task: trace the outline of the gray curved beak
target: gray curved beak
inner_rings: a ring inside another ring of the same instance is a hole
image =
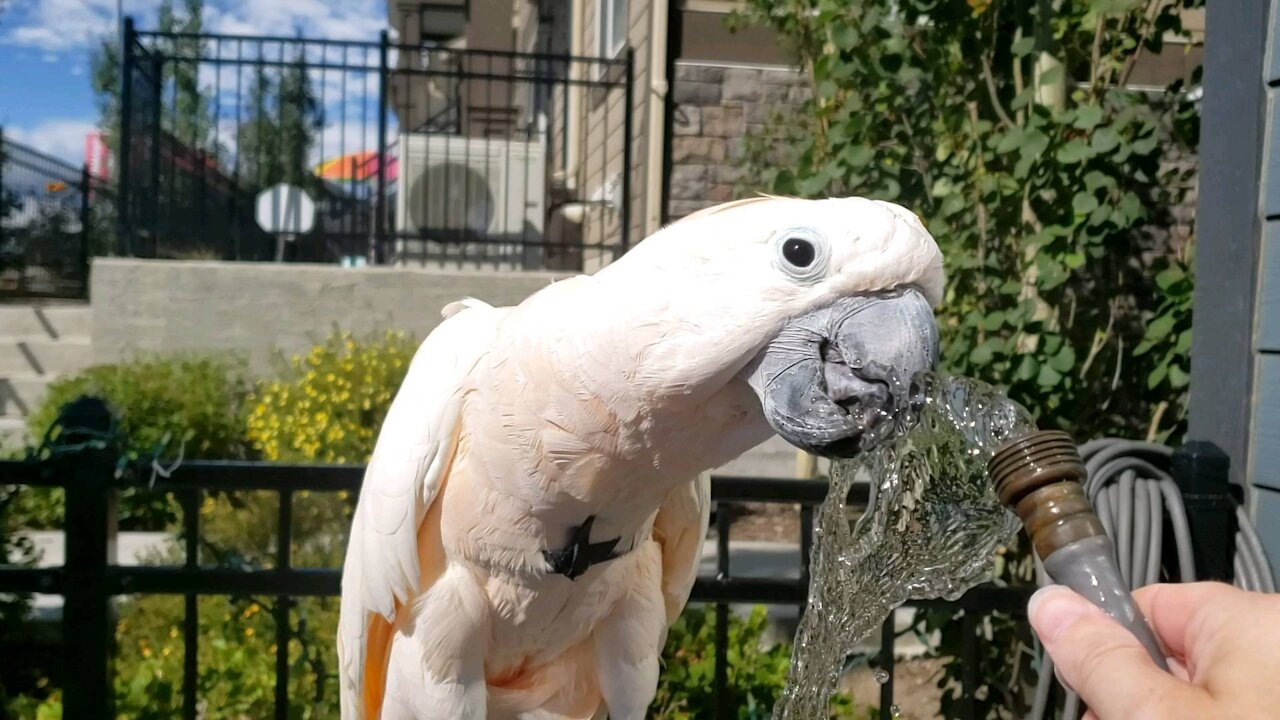
[[[890,435],[896,418],[920,400],[913,378],[934,368],[938,354],[938,332],[931,306],[918,290],[902,289],[890,292],[843,298],[828,306],[792,320],[745,370],[747,381],[760,398],[767,422],[784,439],[805,451],[828,457],[852,457]]]

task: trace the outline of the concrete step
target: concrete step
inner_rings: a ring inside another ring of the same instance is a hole
[[[83,369],[92,363],[92,345],[86,337],[75,337],[53,340],[46,337],[37,336],[28,338],[0,337],[0,378],[16,375],[55,377],[60,374]]]
[[[17,418],[24,418],[36,409],[37,405],[44,397],[47,386],[52,378],[48,376],[40,376],[29,374],[16,374],[0,378],[0,417]]]
[[[0,304],[0,337],[41,337],[50,339],[87,338],[91,335],[92,312],[88,303],[44,304],[24,303],[20,304]]]
[[[775,435],[768,440],[713,472],[717,475],[740,477],[758,477],[792,479],[797,476],[797,468],[798,450],[779,436]],[[826,472],[827,462],[819,458],[817,470],[821,473]]]

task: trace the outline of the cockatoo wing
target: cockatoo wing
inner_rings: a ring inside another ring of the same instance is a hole
[[[388,411],[366,472],[353,520],[344,565],[338,638],[342,715],[345,720],[365,718],[367,708],[379,706],[392,623],[399,608],[421,594],[442,569],[425,565],[441,564],[442,548],[420,546],[419,528],[445,482],[459,432],[458,422],[468,375],[491,346],[500,319],[505,312],[475,300],[464,300],[444,307],[445,320],[422,342]],[[432,537],[421,540],[431,546]]]
[[[698,574],[702,548],[708,529],[710,500],[710,473],[701,473],[691,481],[681,484],[669,492],[654,519],[653,536],[662,548],[663,579],[662,584],[668,624],[674,622],[684,608]]]

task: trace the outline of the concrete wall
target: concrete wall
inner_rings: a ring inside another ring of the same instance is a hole
[[[274,348],[290,354],[306,350],[335,327],[358,333],[394,329],[414,333],[420,340],[440,322],[440,309],[449,302],[469,296],[500,306],[514,304],[561,276],[549,273],[464,270],[367,268],[346,269],[327,265],[204,262],[100,258],[94,262],[91,274],[91,295],[94,309],[91,332],[94,362],[119,361],[138,351],[172,351],[202,349],[229,349],[245,353],[254,369],[269,369]]]

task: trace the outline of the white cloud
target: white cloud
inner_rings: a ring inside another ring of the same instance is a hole
[[[48,119],[32,127],[6,126],[5,130],[6,136],[46,154],[59,158],[78,166],[84,162],[84,151],[86,135],[96,129],[96,124],[92,120],[70,119]]]
[[[228,0],[206,9],[209,28],[215,32],[231,34],[294,36],[299,30],[304,37],[334,39],[376,41],[380,31],[387,28],[385,3],[378,0],[273,0],[267,3],[260,0]]]
[[[49,54],[81,49],[98,38],[116,31],[116,0],[38,0],[19,5],[11,10],[5,21],[10,30],[1,38],[7,44],[36,48],[47,53],[44,57],[48,61]],[[135,13],[148,9],[151,3],[144,0],[124,0],[124,13]]]
[[[387,28],[386,5],[383,0],[206,0],[205,25],[208,31],[227,34],[292,36],[299,30],[304,37],[376,41],[380,31]],[[0,42],[55,53],[81,49],[93,41],[117,30],[116,0],[34,0],[16,5],[6,15],[7,31],[0,35]],[[154,29],[155,0],[123,0],[124,14],[135,16],[139,30]]]

